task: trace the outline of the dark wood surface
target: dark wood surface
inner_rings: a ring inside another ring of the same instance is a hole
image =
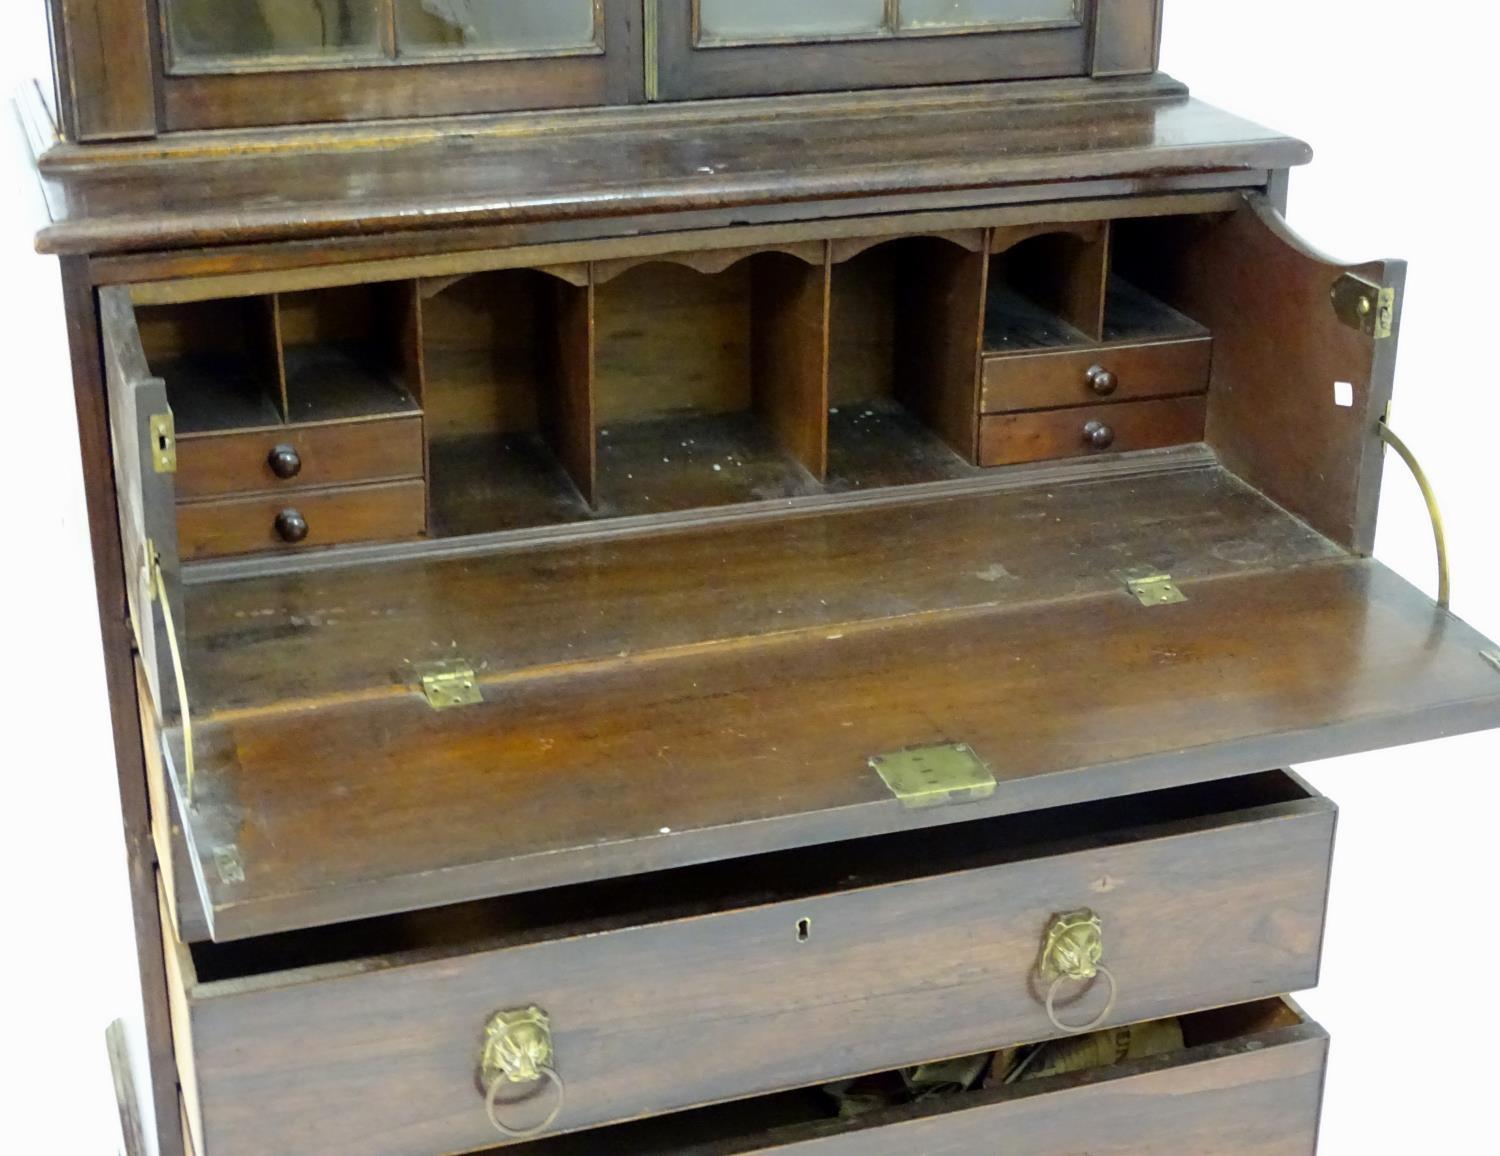
[[[980,424],[980,465],[998,466],[1096,455],[1100,453],[1139,451],[1203,441],[1208,402],[1203,396],[1145,400],[986,416]]]
[[[1277,999],[1183,1019],[1186,1048],[1181,1053],[960,1096],[869,1114],[852,1123],[829,1120],[831,1097],[819,1090],[725,1106],[595,1133],[563,1137],[502,1149],[516,1156],[592,1156],[604,1145],[639,1156],[912,1156],[966,1156],[995,1150],[996,1137],[1004,1138],[1002,1152],[1030,1156],[1155,1156],[1176,1150],[1215,1156],[1307,1156],[1315,1150],[1328,1046],[1328,1035],[1287,1002]]]
[[[1500,679],[1481,653],[1490,644],[1377,563],[1347,560],[1278,571],[1231,565],[1234,574],[1184,582],[1188,603],[1149,610],[1121,589],[964,613],[894,619],[867,629],[800,633],[748,647],[689,648],[662,661],[643,656],[485,686],[486,704],[438,714],[412,692],[287,714],[254,714],[198,727],[199,793],[188,832],[205,873],[214,936],[227,939],[410,908],[1130,792],[1489,727],[1500,721]],[[1002,785],[990,800],[924,811],[904,810],[865,761],[878,753],[964,740],[993,765]],[[215,851],[237,847],[245,880],[216,876]]]
[[[642,663],[714,645],[868,630],[890,620],[1009,607],[1119,591],[1118,568],[1159,566],[1187,581],[1337,559],[1338,550],[1219,469],[1201,467],[1009,489],[993,485],[899,504],[826,511],[794,519],[680,529],[670,533],[501,550],[191,585],[186,594],[190,691],[198,717],[206,721],[282,711],[293,705],[408,695],[411,665],[462,652],[489,681],[572,671],[628,659]],[[684,455],[675,438],[668,456]]]
[[[1044,931],[1054,913],[1090,906],[1104,919],[1106,958],[1121,986],[1113,1023],[1133,1022],[1302,989],[1316,982],[1334,821],[1330,804],[1274,781],[1157,804],[1173,820],[1136,826],[1121,810],[1112,829],[1065,813],[1028,820],[1058,842],[1011,829],[928,836],[889,864],[876,852],[846,851],[840,889],[736,907],[735,890],[710,892],[704,914],[673,913],[670,881],[637,891],[648,910],[606,914],[548,932],[499,908],[463,914],[473,940],[427,947],[418,935],[409,954],[333,960],[277,971],[277,949],[249,945],[245,959],[224,963],[214,948],[197,953],[198,979],[183,976],[206,1151],[221,1156],[266,1152],[379,1156],[468,1149],[494,1139],[473,1080],[483,1026],[498,1008],[540,1006],[552,1017],[557,1066],[570,1090],[557,1131],[572,1130],[1053,1036],[1032,975]],[[1105,994],[1097,988],[1068,1004],[1074,1019],[1099,1014]],[[739,870],[742,891],[756,896],[764,887],[753,863]],[[329,1112],[329,1104],[361,1104],[359,1113]]]
[[[1307,162],[1308,146],[1202,104],[1157,81],[1092,82],[1102,99],[1089,101],[1076,85],[1018,92],[1013,88],[943,89],[856,95],[809,103],[811,97],[669,109],[657,107],[478,121],[461,133],[418,132],[351,138],[332,150],[327,135],[309,139],[300,150],[276,152],[255,137],[190,140],[164,147],[178,158],[98,165],[68,154],[46,170],[43,179],[53,219],[38,240],[43,251],[100,253],[565,219],[806,202],[803,215],[819,213],[813,200],[879,198],[892,208],[913,209],[941,193],[1168,172],[1243,170],[1252,185],[1265,170]],[[663,135],[691,128],[692,148],[662,149]]]

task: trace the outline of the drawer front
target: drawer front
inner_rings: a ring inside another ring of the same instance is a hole
[[[1205,434],[1207,405],[1204,397],[1196,397],[1105,405],[985,417],[981,423],[980,465],[997,466],[1170,447],[1202,441]]]
[[[1171,396],[1208,391],[1213,339],[1204,337],[1160,343],[1114,345],[1085,349],[987,357],[984,361],[982,407],[984,413],[1002,413]]]
[[[299,426],[220,434],[182,436],[178,443],[178,468],[174,479],[179,499],[188,499],[333,486],[370,481],[419,478],[424,474],[422,420],[420,414],[362,422]]]
[[[1202,1156],[1311,1156],[1315,1150],[1328,1048],[1328,1034],[1285,999],[1227,1008],[1181,1021],[1185,1048],[1162,1055],[1006,1085],[989,1076],[982,1088],[904,1106],[871,1110],[849,1121],[833,1117],[833,1099],[819,1089],[807,1089],[797,1097],[775,1097],[540,1142],[512,1150],[525,1156],[595,1156],[603,1152],[648,1152],[660,1156],[970,1156],[980,1153],[1005,1156],[1159,1156],[1165,1152]],[[899,1086],[898,1078],[876,1083]]]
[[[1105,1023],[1127,1023],[1304,989],[1316,983],[1335,814],[1327,800],[1310,797],[1141,832],[1128,841],[799,900],[452,956],[368,960],[214,983],[181,980],[194,1048],[191,1098],[212,1156],[269,1152],[388,1154],[465,1150],[497,1143],[476,1080],[486,1026],[499,1011],[537,1007],[550,1017],[556,1070],[568,1086],[553,1132],[572,1131],[946,1057],[1054,1036],[1034,970],[1053,914],[1091,907],[1103,920],[1104,958],[1118,983],[1118,1001]],[[1101,981],[1076,996],[1064,985],[1059,1015],[1084,1022],[1107,1010]],[[535,1124],[551,1105],[544,1094],[505,1113],[513,1125]]]
[[[181,558],[192,560],[276,550],[304,549],[368,541],[390,541],[419,537],[426,529],[426,486],[421,480],[395,483],[185,503],[176,508]]]

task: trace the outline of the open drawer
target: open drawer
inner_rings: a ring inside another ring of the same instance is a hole
[[[1310,1156],[1315,1151],[1329,1038],[1290,1002],[1279,998],[1181,1018],[1182,1050],[1012,1085],[999,1084],[846,1119],[833,1118],[836,1102],[820,1088],[591,1133],[504,1149],[516,1156],[592,1156],[600,1152],[627,1152],[640,1156],[906,1156],[967,1156],[997,1150],[1009,1156],[1156,1156],[1171,1151],[1203,1156]]]
[[[1290,773],[1272,772],[1143,795],[580,887],[225,945],[168,945],[179,1061],[192,1128],[204,1155],[462,1152],[496,1140],[483,1093],[497,1097],[500,1121],[517,1131],[537,1126],[557,1107],[549,1132],[567,1132],[1062,1035],[1074,1027],[1128,1024],[1307,988],[1317,981],[1335,809]],[[529,1080],[490,1053],[485,1041],[526,1030],[545,1044],[533,1059],[552,1068],[568,1090],[560,1107],[545,1093],[514,1104]],[[1049,972],[1059,916],[1101,947],[1104,968],[1092,983]]]

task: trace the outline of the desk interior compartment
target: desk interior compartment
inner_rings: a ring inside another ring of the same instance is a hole
[[[865,490],[974,476],[976,435],[974,367],[984,293],[986,231],[972,230],[941,237],[843,241],[832,246],[828,440],[830,489]]]
[[[516,269],[421,281],[423,347],[432,475],[434,534],[460,536],[582,521],[591,517],[595,488],[593,396],[593,294],[588,266],[547,270]]]
[[[657,259],[602,262],[595,265],[599,506],[608,514],[653,514],[816,494],[825,470],[827,296],[824,245],[811,243],[785,251],[715,252]]]

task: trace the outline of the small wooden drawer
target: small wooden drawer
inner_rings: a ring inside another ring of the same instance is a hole
[[[302,549],[370,541],[392,541],[418,537],[426,531],[426,486],[420,479],[393,483],[270,494],[178,504],[177,517],[180,556],[186,561],[277,550]]]
[[[422,419],[419,413],[364,421],[298,425],[234,432],[182,435],[178,442],[178,467],[175,477],[176,493],[180,500],[336,486],[364,482],[419,478],[424,474]]]
[[[1205,336],[1178,340],[986,356],[983,369],[982,413],[1005,413],[1203,393],[1208,390],[1213,338]]]
[[[1160,1156],[1165,1153],[1259,1156],[1310,1156],[1315,1151],[1329,1041],[1327,1033],[1288,1000],[1273,999],[1182,1017],[1183,1048],[1166,1054],[1004,1086],[987,1079],[987,1086],[908,1105],[875,1110],[851,1120],[837,1119],[832,1098],[822,1087],[507,1148],[515,1156],[595,1156],[603,1152],[650,1153],[660,1156],[970,1156],[982,1152],[1009,1156],[1077,1156],[1080,1152],[1119,1156]],[[883,1086],[900,1087],[900,1075],[892,1072]]]
[[[184,1091],[206,1156],[268,1153],[378,1156],[481,1148],[501,1141],[487,1117],[480,1074],[487,1027],[500,1012],[540,1009],[550,1018],[552,1064],[568,1091],[551,1133],[576,1131],[1061,1035],[1049,1019],[1037,966],[1055,916],[1088,908],[1097,914],[1118,996],[1111,1012],[1105,983],[1061,982],[1058,1016],[1114,1026],[1302,990],[1317,982],[1335,809],[1291,774],[1275,772],[1145,795],[693,868],[636,881],[593,885],[233,944],[169,945]],[[539,1123],[553,1106],[552,1087],[499,1111],[517,1129]]]
[[[1207,399],[1200,396],[987,416],[981,420],[980,464],[986,467],[1098,455],[1102,453],[1137,451],[1200,442],[1205,436]]]

